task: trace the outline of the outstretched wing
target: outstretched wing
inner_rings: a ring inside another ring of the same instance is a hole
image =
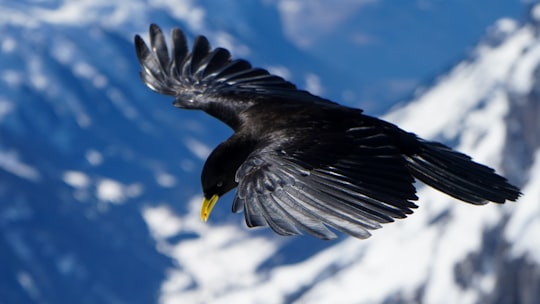
[[[241,59],[232,60],[229,50],[222,48],[211,49],[209,42],[204,36],[198,36],[195,40],[191,52],[189,52],[185,34],[177,28],[172,30],[172,49],[170,53],[163,34],[158,25],[152,24],[149,31],[150,41],[150,48],[139,35],[135,36],[135,44],[137,56],[142,69],[141,76],[145,84],[156,92],[176,97],[178,106],[183,107],[204,109],[202,105],[210,101],[234,100],[237,104],[252,102],[261,99],[267,100],[283,98],[299,101],[320,102],[331,102],[304,91],[299,90],[291,83],[278,76],[270,74],[267,70],[252,67],[250,63]]]
[[[278,147],[268,147],[261,151],[254,152],[237,171],[236,178],[239,184],[233,205],[233,212],[244,210],[247,226],[269,226],[277,233],[283,235],[293,235],[305,232],[323,239],[332,239],[336,236],[328,226],[359,238],[366,238],[370,236],[369,230],[380,228],[380,224],[391,222],[396,218],[404,218],[417,206],[410,201],[417,199],[413,184],[414,180],[407,168],[404,159],[386,136],[373,127],[366,126],[350,129],[343,134],[304,134],[300,142],[294,141]]]

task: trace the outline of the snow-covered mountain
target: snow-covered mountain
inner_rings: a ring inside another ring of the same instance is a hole
[[[387,119],[426,138],[441,140],[492,166],[523,187],[524,196],[516,203],[478,207],[460,203],[429,189],[420,189],[420,208],[407,219],[385,226],[366,241],[343,237],[337,242],[324,242],[308,237],[282,238],[265,229],[247,230],[240,216],[230,214],[230,196],[221,199],[208,224],[200,223],[198,213],[201,199],[198,178],[201,165],[211,148],[230,134],[224,126],[201,113],[173,110],[168,99],[154,94],[141,84],[131,39],[157,20],[166,29],[178,25],[190,33],[205,33],[215,45],[227,46],[238,56],[247,57],[313,91],[336,98],[347,87],[329,91],[339,80],[330,64],[307,54],[286,35],[271,28],[283,20],[283,2],[253,1],[235,5],[211,5],[219,17],[207,18],[209,3],[192,1],[117,1],[46,1],[0,2],[0,228],[0,303],[292,303],[537,303],[540,299],[540,226],[540,120],[540,5],[531,6],[529,18],[522,24],[510,19],[499,20],[469,57],[419,91],[414,100],[403,103],[388,114]],[[243,18],[236,18],[239,11],[265,11],[272,13]]]

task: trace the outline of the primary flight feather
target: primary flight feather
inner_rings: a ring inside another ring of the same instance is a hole
[[[254,68],[244,59],[232,59],[228,50],[221,48],[212,49],[204,36],[197,36],[190,53],[184,33],[177,28],[172,31],[172,43],[170,52],[160,28],[152,23],[150,27],[150,47],[139,35],[135,36],[136,53],[142,68],[141,77],[145,84],[154,91],[175,97],[174,106],[181,108],[202,110],[222,121],[234,130],[234,134],[215,149],[209,156],[203,168],[201,179],[204,196],[201,217],[205,222],[219,197],[237,187],[232,207],[234,212],[244,211],[246,224],[250,227],[268,226],[281,235],[293,235],[307,233],[322,239],[332,239],[337,236],[329,227],[359,238],[370,237],[369,230],[380,228],[382,224],[406,217],[416,206],[412,201],[418,200],[414,184],[415,178],[457,199],[476,205],[482,205],[488,202],[503,203],[508,200],[515,201],[520,195],[520,190],[488,167],[472,161],[470,157],[439,143],[424,140],[388,122],[362,114],[362,110],[346,107],[296,88],[293,84],[260,68]]]

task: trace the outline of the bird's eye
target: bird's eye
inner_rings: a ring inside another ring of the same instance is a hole
[[[217,187],[222,187],[223,185],[223,183],[224,182],[220,181],[217,183]]]

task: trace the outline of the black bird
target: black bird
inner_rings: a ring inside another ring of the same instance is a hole
[[[247,227],[269,226],[279,235],[296,235],[304,232],[322,239],[332,239],[336,237],[328,226],[361,239],[371,236],[368,230],[380,228],[382,223],[393,222],[395,218],[405,218],[417,206],[411,201],[418,200],[413,182],[417,179],[457,199],[476,205],[482,205],[488,202],[503,203],[507,200],[516,201],[520,195],[520,190],[490,168],[475,162],[468,156],[439,143],[424,140],[388,122],[362,114],[362,110],[346,107],[296,88],[293,84],[260,68],[254,68],[244,59],[232,59],[228,50],[221,48],[212,49],[205,36],[198,36],[190,53],[185,36],[179,28],[172,31],[172,52],[168,50],[163,33],[157,25],[152,24],[149,31],[150,49],[139,35],[135,36],[136,53],[142,68],[141,77],[145,84],[156,92],[175,97],[174,107],[202,110],[227,124],[235,132],[231,137],[219,145],[209,156],[204,166],[201,179],[204,196],[201,219],[206,221],[218,198],[233,189],[237,189],[232,208],[233,212],[244,211]]]

